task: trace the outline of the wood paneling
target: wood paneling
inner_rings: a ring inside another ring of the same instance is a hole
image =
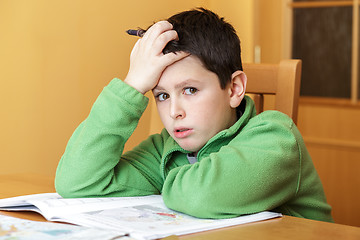
[[[359,189],[360,183],[360,177],[359,173],[360,167],[360,106],[357,104],[351,104],[350,100],[307,98],[300,98],[298,126],[304,138],[307,147],[312,157],[315,166],[321,178],[328,201],[333,208],[333,216],[336,223],[346,224],[360,227],[360,193]]]
[[[312,157],[317,170],[323,183],[324,189],[329,203],[333,208],[333,215],[334,219],[337,223],[360,226],[360,193],[359,189],[360,183],[359,171],[360,167],[360,149],[349,148],[342,146],[338,147],[316,144],[306,143],[309,151]]]

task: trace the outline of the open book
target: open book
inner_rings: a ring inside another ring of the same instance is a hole
[[[45,193],[2,199],[0,199],[0,210],[13,211],[34,211],[39,213],[50,221],[65,222],[88,227],[102,228],[116,231],[120,234],[138,239],[155,239],[165,237],[171,235],[180,235],[209,230],[230,226],[280,217],[280,213],[265,212],[233,218],[216,220],[195,218],[188,215],[171,210],[166,207],[162,199],[162,195],[155,195],[140,197],[95,198],[81,198],[65,199],[56,193]]]

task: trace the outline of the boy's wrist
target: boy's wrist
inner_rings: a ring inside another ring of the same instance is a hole
[[[144,81],[137,81],[138,77],[134,77],[136,78],[130,76],[126,76],[125,80],[124,78],[124,83],[125,83],[133,88],[139,92],[143,95],[149,91],[150,90],[151,90],[148,85],[147,87],[145,83],[144,85]]]
[[[145,94],[148,90],[142,88],[144,87],[140,86],[138,86],[140,85],[135,83],[137,82],[131,81],[132,80],[127,78],[129,77],[125,78],[124,83],[125,83],[133,88],[142,94],[145,95]]]

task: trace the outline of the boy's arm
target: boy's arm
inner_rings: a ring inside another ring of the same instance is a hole
[[[213,218],[222,218],[238,216],[276,208],[296,195],[298,189],[301,159],[297,142],[291,130],[292,126],[289,120],[284,121],[271,119],[252,126],[246,126],[237,137],[219,151],[201,159],[200,162],[171,170],[165,180],[162,193],[167,206],[175,210],[187,213],[196,217]]]
[[[109,85],[105,87],[95,102],[87,119],[81,123],[73,134],[69,141],[65,151],[58,166],[55,183],[57,191],[64,197],[116,196],[125,195],[142,195],[159,193],[161,186],[158,173],[159,165],[158,156],[154,153],[148,154],[150,148],[154,148],[154,145],[148,144],[144,148],[141,155],[136,159],[120,159],[123,151],[124,145],[135,129],[140,118],[148,103],[148,99],[138,92],[118,79],[113,79]],[[142,169],[136,166],[143,160]]]
[[[151,139],[142,144],[142,148],[136,155],[136,159],[130,159],[126,157],[120,161],[124,145],[134,130],[147,104],[143,94],[155,87],[164,69],[173,63],[189,55],[183,52],[165,54],[161,52],[168,42],[178,38],[177,33],[172,29],[172,25],[166,21],[161,21],[150,27],[142,39],[138,40],[131,53],[129,71],[124,81],[128,86],[116,79],[106,87],[95,103],[89,116],[75,131],[58,166],[56,180],[56,189],[61,195],[71,197],[108,196],[112,195],[121,196],[154,194],[160,192],[161,182],[159,178],[159,158],[156,154],[156,147]]]

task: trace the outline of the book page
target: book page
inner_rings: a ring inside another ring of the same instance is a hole
[[[29,210],[33,208],[49,220],[66,222],[88,227],[102,228],[107,229],[121,233],[129,233],[131,237],[145,239],[153,239],[165,237],[171,235],[179,235],[192,233],[257,221],[264,220],[282,216],[279,213],[267,212],[227,219],[213,220],[215,219],[200,219],[168,209],[165,205],[161,195],[154,195],[138,197],[98,198],[86,198],[64,199],[55,194],[45,195],[40,195],[36,196],[25,196],[16,198],[0,200],[0,209],[4,206],[11,206],[11,200],[14,204],[16,209]],[[11,207],[6,207],[6,210],[11,210]],[[33,204],[34,206],[28,205]]]
[[[56,199],[34,200],[32,199],[27,201],[37,207],[41,212],[43,216],[49,220],[53,220],[55,216],[57,220],[62,218],[63,216],[70,215],[92,211],[109,209],[140,205],[145,204],[151,204],[155,203],[162,202],[162,195],[149,195],[151,196],[133,197],[115,197],[93,198],[76,198],[66,199],[62,198]]]
[[[42,193],[40,194],[34,194],[21,196],[8,198],[2,199],[0,199],[0,207],[7,207],[24,206],[33,205],[27,201],[34,200],[40,200],[57,199],[62,198],[59,194],[55,193]]]
[[[126,229],[133,238],[155,239],[165,237],[171,235],[180,235],[230,226],[257,221],[273,218],[282,216],[279,213],[265,212],[236,218],[215,220],[213,219],[200,219],[168,209],[163,203],[154,203],[121,208],[96,211],[82,214],[76,214],[69,217],[69,219],[72,223],[90,227],[99,227],[114,230],[124,231]]]
[[[48,220],[61,219],[61,216],[65,216],[71,214],[82,213],[92,211],[100,210],[123,207],[162,202],[162,195],[155,195],[136,197],[113,197],[91,198],[67,198],[69,199],[62,198],[58,193],[44,193],[42,194],[37,194],[8,198],[4,199],[0,199],[0,209],[10,211],[35,211],[43,215]]]

